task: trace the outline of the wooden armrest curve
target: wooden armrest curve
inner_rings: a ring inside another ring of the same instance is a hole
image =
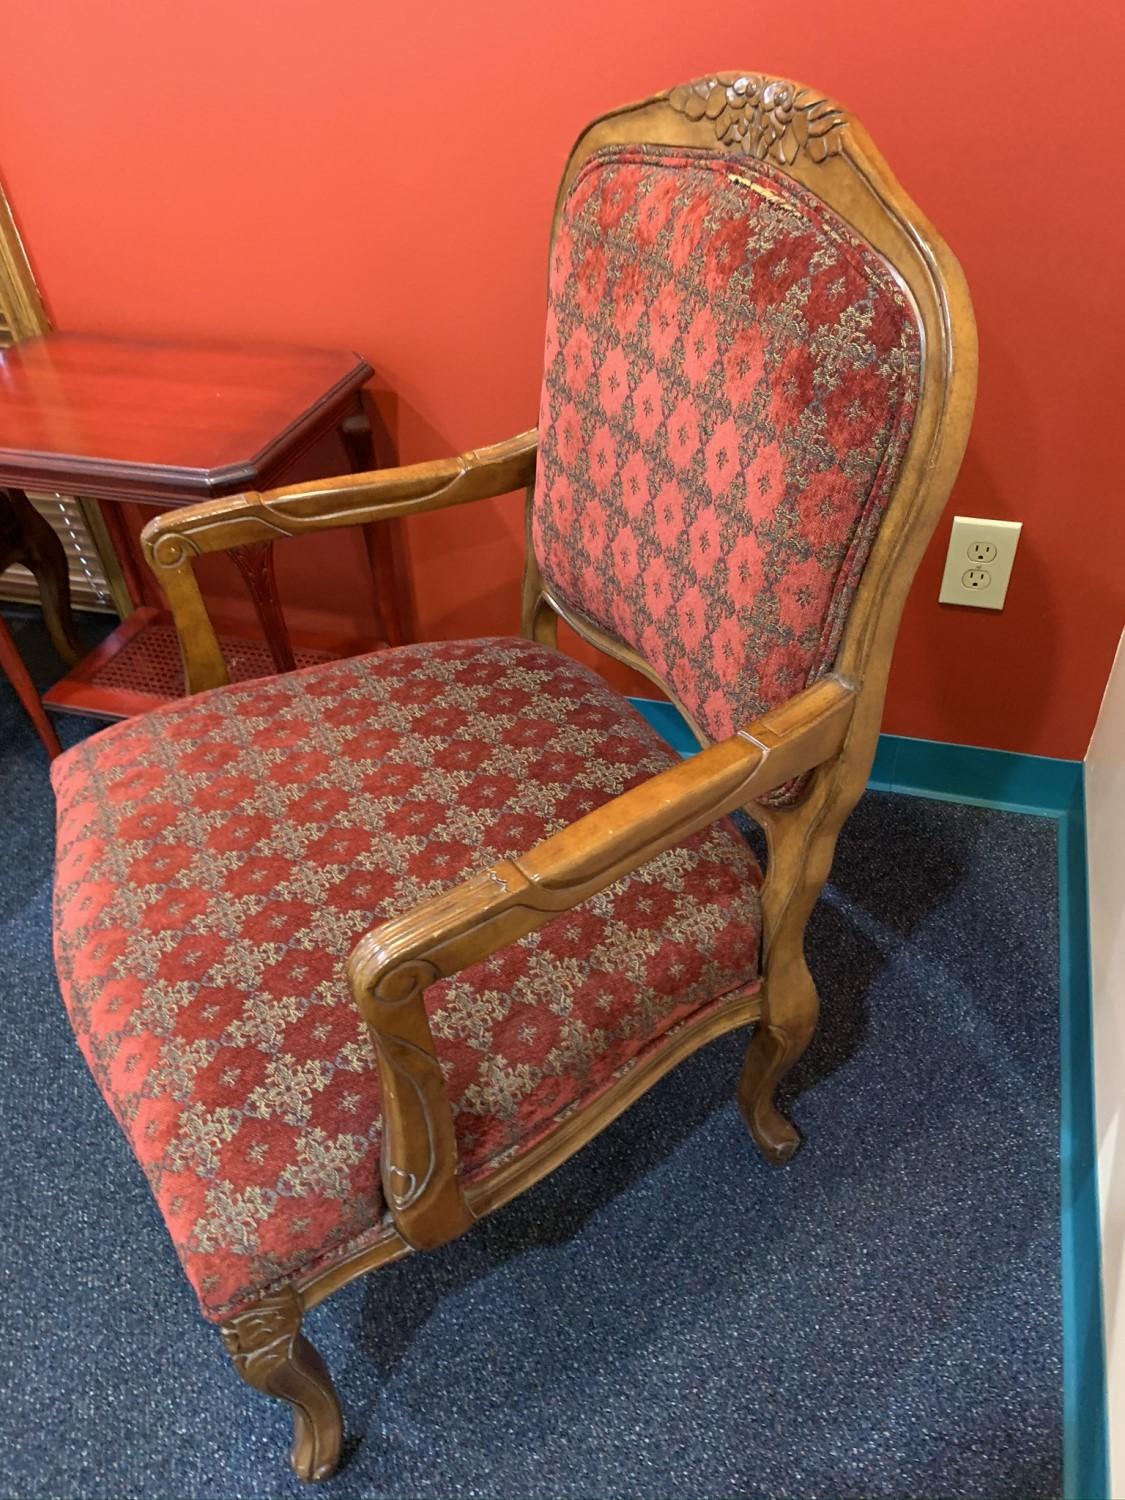
[[[186,549],[197,555],[286,536],[417,513],[499,495],[524,487],[534,481],[538,433],[533,429],[509,440],[450,458],[291,485],[260,493],[247,492],[167,512],[151,520],[141,533],[147,559],[157,572],[177,565]]]
[[[289,486],[261,493],[247,492],[166,512],[146,524],[141,537],[145,555],[169,603],[179,638],[188,693],[226,684],[229,679],[215,632],[206,610],[191,563],[196,556],[274,541],[283,537],[390,519],[505,494],[534,483],[538,438],[534,428],[514,438],[452,458]]]
[[[431,1249],[463,1231],[473,1219],[459,1183],[453,1117],[423,1000],[426,988],[508,945],[733,810],[834,757],[844,744],[854,709],[855,688],[830,675],[724,741],[634,787],[545,840],[517,859],[503,860],[366,934],[353,949],[347,968],[354,998],[370,1029],[382,1085],[384,1126],[382,1173],[385,1194],[400,1233],[414,1246]]]

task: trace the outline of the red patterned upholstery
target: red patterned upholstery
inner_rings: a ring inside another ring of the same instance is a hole
[[[630,146],[606,149],[587,160],[571,187],[553,245],[533,537],[544,577],[558,598],[642,653],[711,738],[720,738],[793,695],[833,663],[843,623],[908,442],[919,378],[920,339],[915,316],[885,263],[814,197],[766,164],[722,153]]]
[[[675,759],[627,703],[587,670],[548,648],[513,639],[412,647],[213,691],[114,727],[65,754],[53,770],[58,802],[56,956],[63,994],[89,1065],[141,1162],[207,1317],[230,1317],[279,1280],[329,1264],[372,1238],[383,1213],[379,1187],[380,1102],[372,1051],[344,980],[343,962],[359,934],[491,861],[512,857]],[[722,822],[503,952],[429,991],[428,1006],[453,1101],[463,1165],[470,1179],[540,1137],[558,1118],[605,1087],[661,1034],[722,995],[758,984],[758,866],[733,827]]]

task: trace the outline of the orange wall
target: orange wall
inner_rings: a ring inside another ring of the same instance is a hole
[[[1,27],[0,163],[56,323],[65,328],[350,345],[369,355],[394,403],[402,457],[416,459],[504,437],[535,420],[548,225],[558,175],[577,128],[605,108],[719,66],[759,67],[813,81],[849,103],[963,261],[977,306],[982,366],[977,422],[953,505],[964,513],[1022,519],[1026,524],[1006,609],[1001,615],[938,606],[943,524],[908,607],[891,683],[886,727],[893,732],[1078,758],[1083,754],[1125,612],[1120,449],[1122,200],[1116,106],[1124,91],[1125,57],[1115,0],[859,0],[848,6],[687,5],[661,0],[392,4],[385,0],[197,0],[178,6],[168,0],[6,0]],[[421,630],[427,637],[514,629],[523,522],[515,498],[413,522],[409,539]],[[350,606],[355,627],[364,626],[361,559],[354,539],[338,536],[281,560],[282,588],[307,610]]]

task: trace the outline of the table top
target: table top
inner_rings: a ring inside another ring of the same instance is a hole
[[[35,490],[66,490],[100,498],[149,500],[163,504],[180,504],[266,486],[301,452],[342,418],[373,370],[355,353],[283,347],[248,347],[192,342],[155,342],[66,333],[49,333],[0,350],[0,484]]]

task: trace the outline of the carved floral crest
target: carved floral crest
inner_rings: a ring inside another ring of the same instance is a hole
[[[716,138],[722,144],[758,159],[771,158],[782,165],[791,165],[804,150],[814,162],[821,162],[841,149],[846,113],[831,101],[789,81],[752,74],[723,74],[681,85],[668,96],[671,107],[694,121],[711,120]]]

